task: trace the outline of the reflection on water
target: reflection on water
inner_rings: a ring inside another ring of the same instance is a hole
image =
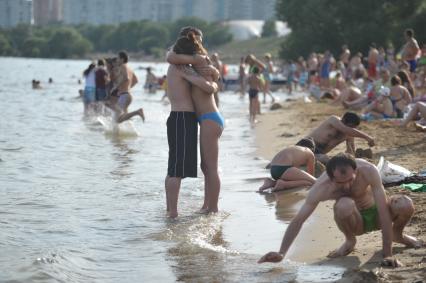
[[[140,135],[126,136],[107,134],[101,124],[82,119],[83,108],[80,100],[75,98],[81,85],[76,83],[88,61],[0,58],[0,79],[1,91],[8,94],[0,104],[0,113],[9,120],[0,119],[0,267],[0,282],[213,282],[289,282],[311,271],[297,263],[281,265],[257,265],[258,258],[267,251],[276,249],[280,242],[286,224],[297,208],[294,203],[303,196],[296,194],[273,194],[265,198],[255,193],[261,178],[267,175],[262,169],[265,161],[253,156],[256,149],[253,138],[254,132],[248,124],[248,101],[230,93],[221,94],[221,110],[226,120],[226,128],[221,139],[219,161],[222,183],[219,214],[206,216],[195,214],[203,199],[203,181],[201,177],[182,181],[179,203],[180,218],[172,223],[165,218],[164,178],[166,173],[168,152],[165,123],[170,107],[160,102],[162,94],[146,95],[138,85],[133,91],[133,107],[143,107],[147,118],[144,124],[138,119],[133,120],[134,127]],[[142,83],[146,72],[138,67],[151,66],[156,74],[164,75],[167,65],[163,64],[132,63],[136,73]],[[42,81],[44,90],[32,90],[29,83],[35,78]],[[54,84],[44,83],[49,77],[53,78]]]
[[[116,137],[110,140],[115,150],[114,152],[111,152],[112,157],[116,162],[116,168],[110,174],[114,176],[113,179],[120,180],[124,178],[130,178],[133,173],[131,164],[134,160],[132,159],[133,155],[137,154],[140,152],[134,149],[130,149],[126,142],[120,138]]]

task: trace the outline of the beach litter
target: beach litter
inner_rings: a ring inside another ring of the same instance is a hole
[[[383,184],[392,183],[400,181],[413,174],[409,170],[401,166],[392,163],[388,161],[382,156],[381,156],[379,161],[377,167],[379,171],[382,181]]]

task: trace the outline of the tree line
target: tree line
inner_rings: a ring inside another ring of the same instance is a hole
[[[329,50],[335,54],[340,54],[342,44],[347,44],[352,51],[362,51],[365,55],[371,43],[386,47],[390,45],[400,48],[404,42],[403,31],[408,28],[414,29],[416,38],[420,44],[426,42],[426,0],[399,1],[395,0],[362,0],[352,1],[330,0],[306,0],[302,3],[298,0],[278,0],[276,8],[277,18],[287,23],[292,31],[283,43],[281,49],[281,57],[294,59],[301,55],[306,56],[312,51],[321,52]]]
[[[204,44],[208,49],[232,41],[232,36],[227,28],[217,23],[209,23],[201,19],[192,17],[190,18],[183,18],[170,23],[159,23],[146,20],[129,22],[116,25],[101,25],[97,26],[84,24],[75,26],[52,25],[40,27],[28,25],[21,25],[8,29],[0,29],[0,56],[12,56],[54,58],[79,58],[91,52],[103,53],[124,50],[132,52],[142,52],[146,55],[150,55],[158,57],[175,41],[181,27],[191,25],[200,28],[204,34]]]

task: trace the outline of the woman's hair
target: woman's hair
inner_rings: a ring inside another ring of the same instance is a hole
[[[179,35],[179,36],[184,37],[188,35],[191,32],[195,33],[195,35],[202,37],[203,35],[201,30],[195,27],[191,26],[188,26],[181,28]]]
[[[414,97],[415,95],[415,93],[412,82],[410,78],[410,77],[405,70],[400,70],[397,74],[397,75],[401,80],[402,84],[404,84],[408,90],[411,96]]]
[[[92,62],[88,67],[83,73],[84,76],[86,76],[97,66]]]
[[[175,43],[173,47],[173,51],[177,54],[184,54],[188,55],[201,54],[205,55],[207,54],[207,50],[203,47],[202,43],[196,38],[197,35],[193,32],[187,32],[189,33],[185,36],[181,36]]]
[[[399,76],[398,75],[394,75],[393,77],[392,75],[391,81],[391,85],[393,86],[397,85],[401,85],[401,80]]]

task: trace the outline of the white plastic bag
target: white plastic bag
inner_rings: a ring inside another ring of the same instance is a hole
[[[383,184],[391,183],[400,181],[404,179],[412,174],[409,170],[401,166],[392,163],[386,160],[385,160],[383,156],[381,156],[379,161],[377,167],[379,171],[382,181]]]

